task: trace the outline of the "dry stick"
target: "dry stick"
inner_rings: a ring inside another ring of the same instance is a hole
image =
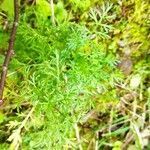
[[[98,150],[98,135],[99,137],[98,132],[96,132],[96,136],[95,143],[95,150]]]
[[[11,34],[10,35],[9,45],[8,47],[7,54],[6,54],[2,69],[0,84],[0,104],[3,103],[3,94],[5,82],[7,74],[8,66],[11,58],[14,52],[13,50],[15,38],[16,36],[16,32],[18,24],[19,16],[19,0],[14,0],[14,20]]]
[[[79,145],[79,150],[83,150],[81,143],[79,132],[79,131],[78,127],[77,122],[74,126],[76,134],[77,141]]]
[[[0,16],[4,17],[2,18],[7,18],[7,15],[1,12],[0,11]]]

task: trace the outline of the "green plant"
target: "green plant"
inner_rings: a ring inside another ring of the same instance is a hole
[[[23,81],[15,85],[20,89],[17,94],[22,98],[21,103],[27,102],[32,106],[36,101],[37,103],[34,114],[30,119],[26,126],[28,130],[24,132],[23,141],[23,147],[26,147],[29,142],[29,147],[38,149],[49,147],[59,148],[67,142],[69,138],[73,138],[74,134],[74,124],[79,122],[84,113],[93,108],[98,104],[100,100],[99,97],[106,92],[108,88],[113,88],[115,81],[120,78],[115,66],[116,64],[116,59],[111,55],[106,55],[104,50],[99,47],[99,45],[93,44],[90,40],[85,29],[74,24],[65,24],[55,27],[46,27],[34,29],[22,22],[20,24],[16,41],[16,57],[13,59],[11,64],[12,72],[19,70],[15,73],[18,81],[22,79]],[[15,77],[10,75],[8,81]],[[16,93],[9,93],[12,97]],[[98,95],[96,99],[94,99],[94,95]],[[19,119],[20,114],[18,114],[18,120]]]
[[[78,149],[82,150],[87,149],[122,149],[122,147],[143,147],[147,144],[141,144],[145,138],[143,134],[148,125],[147,120],[149,120],[149,89],[148,78],[149,74],[148,55],[148,50],[149,44],[147,39],[149,38],[148,27],[147,10],[148,6],[146,1],[137,0],[121,1],[113,1],[106,2],[94,0],[94,1],[89,0],[83,1],[74,0],[54,2],[54,18],[55,24],[53,24],[51,18],[52,14],[49,1],[41,0],[33,5],[24,5],[25,8],[21,15],[19,28],[15,45],[15,54],[11,62],[8,72],[6,85],[4,93],[5,99],[5,104],[1,107],[0,118],[0,149],[16,148],[27,149]],[[127,48],[131,49],[131,61],[133,61],[133,66],[131,75],[123,78],[121,72],[117,69],[118,59]],[[0,41],[1,55],[0,62],[2,62],[4,57],[4,51],[7,44],[9,29],[5,30],[1,25],[0,32]],[[5,1],[0,9],[8,10],[8,25],[11,20],[11,9],[6,8]],[[120,40],[123,44],[119,45]],[[140,12],[137,11],[140,6]],[[136,84],[132,81],[137,81]]]
[[[113,4],[106,3],[102,3],[104,4],[99,8],[94,8],[90,10],[90,14],[89,15],[92,20],[91,25],[90,23],[90,27],[93,27],[92,32],[93,30],[94,34],[98,34],[99,36],[103,38],[107,38],[111,36],[109,36],[110,30],[111,32],[113,28],[112,24],[109,23],[108,25],[108,22],[112,22],[116,17],[116,15],[111,13],[110,12],[113,6]]]

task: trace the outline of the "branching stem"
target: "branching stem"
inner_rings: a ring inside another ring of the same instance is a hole
[[[12,31],[10,35],[9,45],[8,47],[7,54],[6,54],[4,62],[2,68],[1,78],[0,83],[0,100],[2,103],[4,87],[7,74],[8,66],[11,58],[14,53],[13,47],[14,49],[14,43],[16,35],[17,25],[18,27],[19,13],[19,0],[14,0],[14,19],[13,24]]]

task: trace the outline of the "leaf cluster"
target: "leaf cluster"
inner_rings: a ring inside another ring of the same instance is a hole
[[[26,24],[22,23],[19,28],[16,43],[16,56],[11,65],[13,66],[14,70],[19,70],[20,74],[18,77],[18,81],[20,77],[24,80],[17,85],[21,87],[19,92],[27,101],[33,105],[38,101],[35,111],[35,115],[28,125],[29,131],[25,134],[24,141],[25,146],[31,140],[30,147],[34,148],[38,147],[40,148],[45,147],[62,146],[68,138],[73,136],[74,123],[79,122],[84,113],[96,106],[101,101],[99,97],[109,89],[113,88],[115,82],[120,79],[120,75],[118,74],[115,66],[117,62],[113,55],[106,55],[105,50],[98,45],[92,43],[86,30],[86,29],[71,23],[67,24],[63,24],[56,27],[52,26],[48,28],[46,27],[34,29]],[[93,98],[97,95],[96,99]]]

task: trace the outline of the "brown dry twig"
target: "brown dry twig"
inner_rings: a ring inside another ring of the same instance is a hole
[[[11,58],[14,53],[13,49],[14,45],[15,38],[16,36],[16,32],[18,24],[19,18],[19,0],[14,0],[14,19],[13,24],[12,31],[10,35],[9,45],[8,47],[7,54],[6,54],[4,62],[2,68],[1,78],[0,83],[0,104],[4,103],[3,102],[3,94],[5,82],[7,74],[8,66]]]

